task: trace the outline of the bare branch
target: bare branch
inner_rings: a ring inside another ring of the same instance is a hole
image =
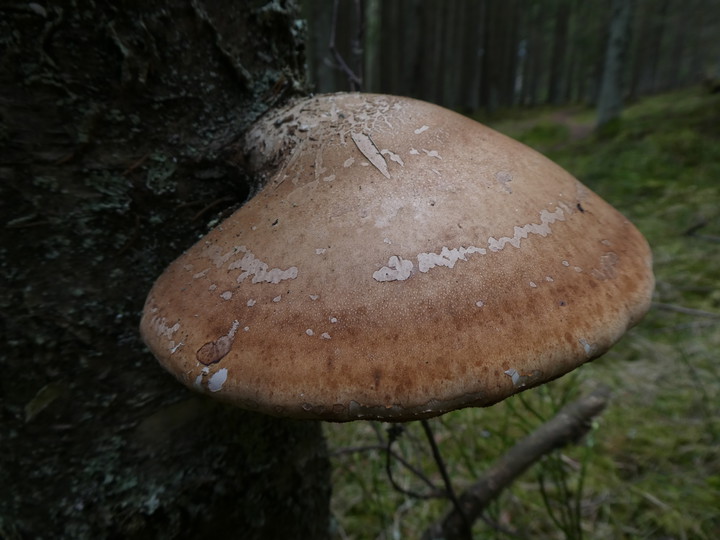
[[[351,91],[362,91],[362,80],[360,76],[354,72],[346,62],[336,47],[336,36],[338,20],[338,16],[339,0],[335,0],[333,7],[333,14],[329,45],[329,49],[334,58],[337,63],[337,66],[345,73],[348,79]],[[359,35],[361,35],[362,30],[359,30]]]
[[[653,302],[652,307],[663,310],[699,317],[715,319],[720,319],[720,313],[716,313],[672,304]]]
[[[459,503],[467,519],[472,523],[481,517],[488,504],[498,497],[500,493],[533,464],[543,456],[554,450],[578,441],[590,428],[590,420],[601,412],[607,404],[610,392],[608,387],[602,387],[564,407],[554,417],[516,444],[487,470],[484,476],[459,496]],[[432,540],[442,538],[449,540],[457,540],[465,538],[466,526],[462,515],[453,507],[445,517],[429,527],[423,535],[423,540]]]
[[[459,516],[462,524],[462,536],[468,539],[472,539],[471,525],[457,497],[455,492],[444,462],[438,447],[433,433],[428,421],[423,418],[421,424],[431,447],[432,453],[439,470],[444,483],[447,497],[450,499],[454,509],[453,511]]]

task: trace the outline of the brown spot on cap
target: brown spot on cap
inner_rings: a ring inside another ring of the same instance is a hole
[[[226,337],[221,337],[217,341],[209,342],[204,345],[197,351],[196,356],[198,361],[206,366],[218,362],[229,353],[232,342]]]

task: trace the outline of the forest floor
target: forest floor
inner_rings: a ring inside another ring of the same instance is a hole
[[[720,537],[720,331],[720,95],[709,95],[699,87],[648,98],[626,107],[621,121],[601,137],[593,132],[594,111],[579,107],[518,111],[486,123],[548,155],[625,214],[643,232],[653,249],[657,285],[652,309],[643,322],[602,358],[558,380],[518,395],[490,408],[457,411],[431,421],[457,491],[478,479],[484,469],[516,440],[537,427],[567,401],[604,383],[613,388],[612,402],[583,443],[553,454],[534,466],[491,507],[486,517],[521,538],[668,539],[714,540]],[[393,490],[385,473],[385,453],[378,450],[359,452],[345,451],[350,447],[375,446],[386,439],[387,424],[360,422],[327,426],[326,433],[333,456],[333,508],[337,539],[375,539],[416,538],[449,508],[446,501],[416,499]],[[409,424],[395,449],[436,482],[438,476],[420,427]],[[421,480],[396,465],[397,481],[406,487],[422,490]],[[481,522],[473,529],[477,537],[503,539],[509,536]]]
[[[585,114],[580,118],[577,116],[585,112],[585,108],[575,107],[571,108],[565,108],[554,112],[551,116],[551,121],[558,125],[565,126],[568,131],[568,143],[573,143],[586,138],[592,135],[594,131],[594,126]]]

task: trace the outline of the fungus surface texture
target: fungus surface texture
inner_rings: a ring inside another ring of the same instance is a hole
[[[170,265],[149,293],[141,324],[143,338],[160,362],[186,385],[246,408],[280,416],[344,421],[357,419],[406,420],[433,416],[461,407],[490,405],[519,391],[553,379],[602,354],[646,313],[653,286],[650,250],[644,238],[629,221],[563,169],[531,149],[457,113],[417,100],[373,94],[334,94],[306,98],[264,115],[246,135],[243,158],[264,180],[262,190]]]

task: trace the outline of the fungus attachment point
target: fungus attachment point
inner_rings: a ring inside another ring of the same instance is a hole
[[[185,384],[238,405],[274,415],[344,421],[365,418],[395,421],[429,417],[461,407],[490,405],[524,389],[549,381],[604,353],[647,311],[653,286],[650,249],[642,236],[629,221],[561,168],[529,148],[454,112],[412,99],[372,94],[333,94],[301,99],[265,115],[247,132],[241,152],[264,186],[253,198],[169,266],[149,294],[141,324],[142,337],[162,364]]]

